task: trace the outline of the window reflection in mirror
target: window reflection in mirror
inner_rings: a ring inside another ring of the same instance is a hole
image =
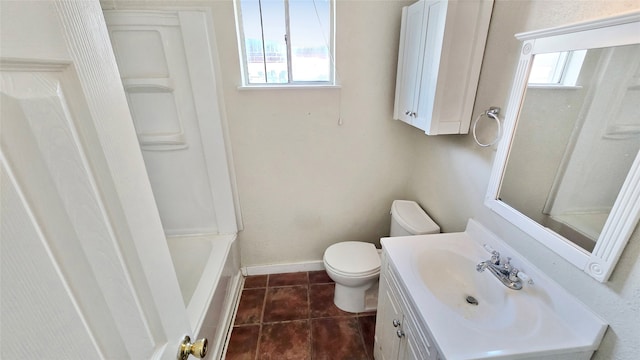
[[[571,51],[548,53],[539,54],[535,56],[529,76],[528,83],[531,86],[575,86],[577,82],[584,60],[587,50],[578,50],[576,51]]]
[[[546,79],[543,71],[532,72],[529,83],[520,112],[516,130],[499,194],[501,200],[540,224],[553,230],[587,251],[592,251],[628,172],[640,148],[640,45],[623,46],[543,55],[547,58]],[[563,83],[571,71],[575,72],[573,84]],[[542,81],[561,86],[538,86]]]

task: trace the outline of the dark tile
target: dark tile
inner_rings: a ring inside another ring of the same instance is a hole
[[[243,290],[241,296],[237,311],[234,325],[257,324],[261,323],[262,313],[266,292],[266,288],[251,289]]]
[[[360,327],[362,336],[364,341],[365,348],[370,359],[373,359],[374,343],[375,330],[376,322],[376,315],[362,316],[358,317]]]
[[[259,356],[258,359],[271,360],[308,360],[311,358],[310,349],[310,329],[309,320],[300,320],[302,321],[283,322],[263,325],[262,332],[260,338]]]
[[[253,276],[249,276],[245,277],[244,289],[257,288],[263,288],[267,286],[268,275],[257,275]]]
[[[323,269],[322,271],[317,271],[309,272],[309,284],[314,284],[334,283],[334,282]]]
[[[355,314],[347,313],[335,307],[333,300],[335,285],[324,271],[251,276],[245,278],[244,286],[225,359],[233,360],[280,359],[348,360],[373,359],[373,339],[375,328],[375,311]]]
[[[256,355],[259,336],[260,334],[260,325],[254,325],[250,326],[233,327],[225,357],[226,360],[254,360]]]
[[[339,316],[351,316],[351,314],[342,310],[335,306],[334,301],[334,296],[335,284],[317,284],[313,285],[310,285],[309,290],[310,312],[310,317],[315,318]]]
[[[298,272],[296,273],[273,274],[269,275],[269,287],[285,286],[296,285],[304,285],[308,284],[308,272]]]
[[[366,352],[360,332],[357,317],[342,317],[340,318],[311,319],[312,359],[317,360],[370,360]]]
[[[282,287],[268,288],[267,291],[263,319],[263,323],[292,320],[307,319],[309,315],[309,310],[308,291],[307,286],[292,286],[288,287]]]

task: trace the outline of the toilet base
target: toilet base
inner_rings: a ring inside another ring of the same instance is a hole
[[[341,310],[352,313],[359,313],[369,311],[373,311],[377,309],[378,288],[378,280],[358,287],[348,287],[335,283],[334,304]]]

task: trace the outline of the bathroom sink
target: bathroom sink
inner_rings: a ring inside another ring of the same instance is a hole
[[[476,272],[476,266],[481,260],[470,258],[453,251],[436,247],[425,251],[414,253],[413,263],[419,276],[428,291],[445,307],[470,326],[476,329],[491,331],[503,331],[507,329],[512,335],[515,331],[524,336],[531,333],[540,319],[539,312],[526,297],[514,290],[508,289],[488,272]]]
[[[555,358],[570,354],[576,358],[588,358],[599,345],[607,325],[579,301],[494,235],[477,223],[470,220],[466,231],[461,233],[408,236],[381,239],[386,260],[397,275],[399,287],[407,293],[407,300],[415,310],[418,319],[430,332],[440,351],[448,359],[506,359]],[[491,258],[491,254],[485,249],[484,244],[488,244],[503,255],[512,257],[513,266],[525,272],[534,280],[534,284],[524,283],[522,289],[516,290],[507,287],[490,271],[477,272],[477,265]]]

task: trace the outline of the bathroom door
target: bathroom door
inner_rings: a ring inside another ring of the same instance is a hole
[[[35,357],[52,359],[175,359],[180,342],[191,330],[119,77],[99,1],[57,1],[0,1],[0,8],[0,151],[1,200],[0,285],[1,324],[0,359]]]

